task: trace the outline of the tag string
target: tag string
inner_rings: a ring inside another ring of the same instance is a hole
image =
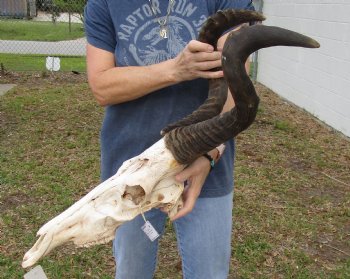
[[[146,224],[147,221],[143,212],[142,209],[141,204],[140,207],[140,213],[142,216]]]

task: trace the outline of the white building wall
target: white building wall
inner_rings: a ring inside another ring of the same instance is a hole
[[[263,12],[267,19],[264,24],[282,27],[310,36],[318,41],[322,47],[318,49],[308,49],[285,47],[276,47],[259,51],[257,80],[268,87],[281,96],[310,112],[318,118],[346,135],[350,137],[350,0],[264,0]]]

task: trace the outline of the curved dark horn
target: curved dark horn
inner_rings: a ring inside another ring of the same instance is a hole
[[[297,46],[309,48],[315,48],[319,47],[319,43],[312,39],[292,31],[276,27],[272,27],[260,25],[257,25],[244,28],[236,32],[231,33],[226,42],[223,51],[222,64],[225,78],[231,91],[236,106],[230,111],[205,121],[188,126],[176,128],[168,133],[165,137],[166,146],[172,153],[178,162],[184,164],[189,164],[197,158],[246,129],[254,121],[258,107],[259,99],[256,93],[253,85],[245,70],[244,64],[248,56],[255,51],[261,48],[280,45],[291,46]]]
[[[244,28],[231,36],[226,40],[230,43],[225,44],[222,59],[222,65],[225,75],[226,80],[230,89],[232,95],[235,101],[236,107],[239,112],[239,118],[245,120],[245,124],[240,128],[243,130],[247,128],[254,121],[256,114],[259,100],[252,83],[245,70],[244,64],[249,55],[258,49],[280,45],[285,46],[295,46],[309,48],[317,48],[320,46],[318,42],[309,37],[300,34],[296,32],[277,27],[260,25],[256,25],[248,28]],[[254,41],[250,40],[254,37]],[[244,94],[239,93],[244,91]]]
[[[207,19],[205,23],[202,27],[199,33],[198,40],[211,45],[216,49],[218,40],[226,30],[243,23],[266,20],[262,14],[253,11],[245,10],[237,10],[227,9],[229,10],[219,11],[215,14]],[[209,84],[208,98],[206,100],[200,107],[191,114],[180,120],[165,127],[160,133],[163,135],[175,128],[186,126],[209,119],[219,114],[222,110],[227,98],[227,85],[223,78],[219,79],[211,80]]]

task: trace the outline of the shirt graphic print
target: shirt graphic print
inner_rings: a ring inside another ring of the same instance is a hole
[[[189,1],[184,0],[176,1],[171,11],[166,25],[168,38],[162,38],[159,33],[160,27],[157,18],[161,21],[165,19],[167,9],[168,1],[153,0],[156,17],[152,12],[151,7],[148,1],[140,7],[134,10],[123,18],[120,23],[117,34],[117,39],[121,46],[122,60],[122,64],[127,65],[148,65],[158,63],[175,57],[187,44],[191,39],[196,39],[200,28],[207,18],[196,5]],[[130,55],[133,61],[128,60]]]

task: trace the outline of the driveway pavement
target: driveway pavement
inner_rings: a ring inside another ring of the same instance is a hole
[[[86,38],[81,38],[81,39],[65,41],[53,42],[24,41],[4,40],[0,40],[0,53],[28,54],[33,54],[56,55],[85,55],[86,45]]]
[[[51,21],[52,19],[52,17],[50,13],[42,12],[43,11],[38,11],[37,16],[33,18],[33,21]],[[58,17],[56,19],[57,22],[69,22],[69,17],[68,13],[60,13]],[[82,23],[79,14],[71,14],[71,22],[74,23]]]
[[[82,38],[75,40],[62,41],[56,42],[50,42],[28,41],[1,40],[0,41],[0,53],[27,54],[59,55],[78,55],[80,56],[85,55],[86,47],[86,38]],[[51,21],[51,17],[50,14],[38,11],[38,16],[33,19],[35,21]],[[57,19],[58,22],[68,22],[68,14],[62,12]],[[77,23],[81,23],[80,17],[76,14],[71,15],[71,21]]]

